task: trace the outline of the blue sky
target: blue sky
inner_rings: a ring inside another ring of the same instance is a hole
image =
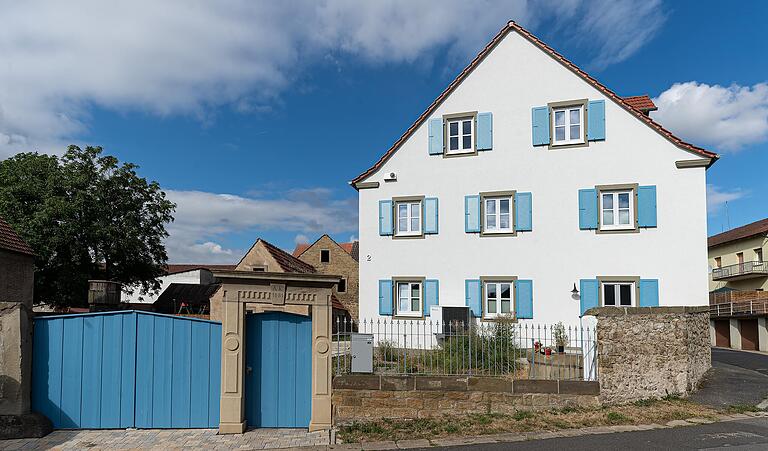
[[[768,2],[750,1],[734,5],[716,1],[578,1],[442,2],[446,10],[436,11],[436,3],[394,0],[361,4],[344,0],[268,5],[261,2],[135,2],[119,9],[81,0],[82,5],[35,2],[0,6],[10,26],[0,31],[0,46],[7,60],[0,69],[0,158],[25,150],[61,153],[69,143],[100,145],[120,159],[137,163],[143,176],[158,181],[178,205],[176,222],[169,227],[168,249],[172,262],[234,262],[258,236],[287,249],[327,231],[340,242],[357,236],[357,198],[347,182],[376,161],[510,17],[522,24],[620,95],[650,94],[661,107],[655,118],[686,139],[723,155],[708,173],[709,232],[714,233],[768,216],[764,194],[768,189],[768,69],[763,24],[768,17]]]

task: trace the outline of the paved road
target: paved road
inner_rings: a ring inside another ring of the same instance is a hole
[[[768,418],[755,418],[746,420],[722,422],[704,425],[634,432],[628,432],[539,440],[524,442],[482,444],[429,449],[464,451],[486,450],[490,451],[513,450],[529,451],[562,450],[574,451],[613,450],[631,451],[636,450],[712,450],[723,449],[747,451],[768,449]]]
[[[712,348],[712,355],[713,368],[705,377],[698,392],[691,396],[692,400],[718,408],[726,407],[739,404],[754,405],[758,404],[768,396],[768,355],[750,352],[739,351],[717,348]]]

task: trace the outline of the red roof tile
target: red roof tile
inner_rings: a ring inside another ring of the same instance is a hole
[[[651,99],[648,95],[641,95],[639,96],[633,96],[623,97],[623,100],[628,104],[634,108],[642,112],[656,111],[658,108]]]
[[[349,182],[354,186],[378,170],[399,148],[457,87],[501,41],[509,32],[514,31],[532,43],[601,92],[607,97],[632,114],[678,147],[703,157],[711,159],[710,165],[719,158],[717,154],[684,141],[676,136],[646,115],[636,109],[621,97],[589,75],[528,31],[511,20],[480,52],[417,119],[380,159],[371,167]]]
[[[315,268],[311,265],[302,261],[288,253],[266,241],[260,238],[258,241],[262,242],[267,250],[277,262],[285,272],[306,273],[314,273],[316,272]]]
[[[341,243],[337,243],[342,249],[353,257],[357,262],[359,255],[359,241],[352,241],[354,242]],[[314,243],[310,244],[304,243],[300,243],[302,244],[297,244],[295,248],[291,254],[295,257],[299,257],[311,247]]]
[[[235,265],[217,264],[167,264],[166,267],[166,274],[172,274],[184,272],[201,269],[205,269],[210,271],[217,270],[233,270],[237,267]]]
[[[306,251],[312,245],[305,243],[300,243],[302,244],[297,244],[292,254],[294,257],[298,257]]]
[[[708,247],[711,247],[730,242],[762,234],[768,234],[768,218],[761,220],[714,235],[708,238]]]
[[[34,255],[34,251],[32,249],[13,229],[6,221],[0,218],[0,249],[2,249],[14,252],[30,255]]]

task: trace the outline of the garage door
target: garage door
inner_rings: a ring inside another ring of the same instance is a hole
[[[76,315],[40,317],[34,320],[32,392],[32,408],[50,418],[55,428],[216,428],[219,423],[221,324],[213,321],[132,311],[123,311]]]
[[[717,320],[713,322],[715,323],[716,345],[718,347],[730,347],[730,325],[728,320]]]
[[[757,319],[743,319],[739,321],[742,340],[742,349],[753,351],[758,350],[758,323]]]
[[[246,320],[246,414],[249,427],[300,428],[309,427],[311,411],[311,354],[312,326],[310,317],[286,313],[271,312],[247,315]]]

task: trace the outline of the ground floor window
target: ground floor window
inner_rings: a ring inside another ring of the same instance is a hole
[[[491,319],[501,315],[510,314],[513,310],[513,301],[514,281],[493,281],[485,282],[484,287],[484,304],[483,309],[484,317]]]
[[[630,307],[635,304],[635,282],[602,282],[602,297],[604,306],[623,306]]]
[[[396,303],[397,311],[397,316],[403,316],[422,317],[422,286],[421,282],[397,282],[397,299]]]

